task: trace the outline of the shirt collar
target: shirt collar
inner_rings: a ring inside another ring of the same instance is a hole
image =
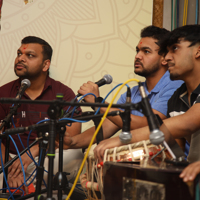
[[[45,82],[44,88],[42,92],[42,93],[49,88],[53,87],[52,86],[51,81],[52,83],[51,79],[52,80],[48,75]],[[21,80],[22,79],[18,78],[16,84],[16,88],[18,92],[21,86]],[[26,93],[23,94],[26,96]]]
[[[188,98],[188,94],[185,82],[182,87],[183,87],[182,90],[182,94],[181,92],[180,98],[189,106]],[[193,104],[197,98],[200,93],[200,84],[199,84],[196,89],[192,92],[190,97],[191,99],[191,105],[193,105]]]
[[[158,93],[163,87],[169,83],[170,79],[170,75],[168,69],[158,82],[155,86],[151,91],[150,93],[148,92],[146,82],[145,80],[145,84],[144,84],[147,95],[149,95],[151,93]]]

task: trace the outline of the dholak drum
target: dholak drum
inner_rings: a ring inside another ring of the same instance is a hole
[[[80,176],[80,180],[82,187],[86,189],[87,191],[87,195],[89,200],[94,200],[103,199],[103,164],[105,161],[120,162],[133,161],[138,163],[139,165],[140,160],[145,158],[147,157],[151,157],[156,154],[160,157],[161,161],[167,158],[165,157],[170,158],[169,152],[165,151],[167,150],[163,151],[163,147],[160,145],[156,146],[156,145],[151,144],[149,140],[146,141],[143,141],[136,143],[126,145],[105,150],[103,161],[103,163],[99,163],[98,162],[98,161],[94,159],[94,155],[90,154],[87,159],[86,168],[86,173]]]

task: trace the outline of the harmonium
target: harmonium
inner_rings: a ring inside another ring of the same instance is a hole
[[[104,163],[103,182],[103,192],[104,194],[103,199],[108,200],[195,200],[199,199],[199,185],[197,180],[191,182],[185,183],[179,176],[183,169],[183,166],[175,166],[165,162],[158,163],[148,160],[147,163],[143,162],[139,164],[135,163],[122,163],[106,162]]]

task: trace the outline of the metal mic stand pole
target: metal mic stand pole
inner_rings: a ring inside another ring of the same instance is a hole
[[[59,134],[59,173],[57,173],[57,175],[54,180],[56,180],[57,177],[58,183],[60,184],[55,184],[56,187],[54,188],[56,189],[57,186],[58,194],[58,200],[62,200],[62,189],[63,191],[66,186],[68,187],[68,182],[66,174],[67,175],[70,173],[63,173],[63,140],[66,129],[66,127],[64,126],[60,128],[62,129],[61,130]]]
[[[44,172],[44,162],[46,154],[46,152],[48,144],[48,140],[47,136],[49,136],[45,133],[44,132],[43,139],[44,140],[40,141],[39,147],[39,151],[40,153],[42,149],[42,152],[39,165],[37,168],[36,183],[36,187],[34,200],[42,199],[43,198],[42,195],[40,199],[39,195],[41,194],[41,188]],[[41,134],[43,134],[42,131]]]
[[[6,139],[5,154],[4,163],[7,163],[9,160],[9,154],[10,140],[9,136],[7,136]],[[7,187],[6,182],[4,177],[3,179],[3,188],[2,193],[5,193],[6,194]],[[8,172],[8,168],[5,169],[5,175],[7,180]],[[1,198],[1,194],[0,196]]]
[[[10,111],[8,115],[4,118],[2,123],[0,127],[0,130],[2,130],[6,125],[8,129],[10,125],[10,120],[12,116],[16,113],[17,110],[20,105],[21,104],[19,104],[15,105],[16,106],[10,108]],[[5,156],[4,163],[8,162],[9,158],[9,153],[10,139],[8,135],[6,138],[5,154]],[[0,194],[0,197],[5,198],[7,196],[8,198],[8,194],[6,193],[7,187],[5,179],[3,179],[3,187],[2,194]],[[8,172],[8,168],[6,168],[5,170],[6,180],[7,178]],[[14,196],[19,196],[17,195],[16,195]]]
[[[59,104],[60,103],[56,103],[52,105],[49,106],[47,113],[50,119],[49,128],[49,148],[48,153],[47,155],[49,160],[48,167],[48,176],[47,193],[47,200],[54,200],[56,199],[52,197],[53,185],[53,173],[54,165],[55,151],[55,147],[56,129],[57,121],[56,119],[60,116],[62,108]]]
[[[54,166],[55,150],[55,141],[56,125],[56,120],[54,119],[50,119],[49,132],[49,148],[48,153],[47,155],[49,160],[48,167],[48,176],[47,193],[47,198],[45,199],[50,200],[54,200],[56,199],[52,197],[53,185],[53,172]],[[54,112],[53,109],[52,112]]]
[[[58,164],[59,172],[57,172],[53,179],[53,181],[49,183],[53,183],[53,190],[57,190],[58,191],[57,198],[58,196],[58,200],[62,200],[62,193],[63,191],[68,192],[66,191],[70,190],[67,178],[67,174],[68,175],[70,174],[66,172],[63,172],[63,143],[64,135],[66,131],[66,125],[61,124],[57,126],[57,131],[59,134],[59,160]],[[48,114],[51,118],[57,118],[59,117],[62,109],[62,107],[58,104],[49,107]],[[78,191],[76,193],[72,195],[72,199],[74,196],[76,200],[77,199],[81,200],[85,199],[85,195],[84,198],[81,195],[83,194],[79,194]],[[54,138],[52,146],[54,143],[54,148],[52,149],[55,153],[55,137]],[[52,177],[53,175],[53,168],[52,170]],[[47,195],[47,199],[49,199],[48,197]],[[62,100],[61,97],[60,100]],[[51,164],[50,164],[51,166],[53,165]],[[49,147],[50,149],[50,144]],[[53,135],[55,136],[55,134]],[[49,191],[49,188],[48,189]]]
[[[58,164],[59,172],[58,171],[54,177],[54,180],[53,185],[55,190],[58,190],[58,195],[57,193],[58,199],[58,200],[62,200],[62,191],[64,191],[68,186],[69,188],[67,177],[68,174],[69,176],[69,173],[63,172],[63,140],[66,129],[66,127],[64,126],[62,126],[58,129],[60,129],[59,134],[59,160]]]

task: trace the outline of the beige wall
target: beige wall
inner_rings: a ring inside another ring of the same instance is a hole
[[[104,74],[111,74],[113,78],[113,84],[100,88],[102,98],[117,84],[125,81],[131,78],[137,78],[144,80],[135,75],[133,66],[135,53],[135,47],[139,39],[139,32],[143,27],[152,24],[152,14],[153,0],[30,0],[26,5],[24,0],[3,0],[1,24],[0,39],[0,86],[16,78],[13,69],[13,63],[16,56],[16,51],[20,44],[21,39],[28,35],[35,35],[41,37],[51,44],[54,50],[52,62],[50,69],[50,76],[70,86],[76,93],[81,84],[89,80],[94,81],[99,80]]]

